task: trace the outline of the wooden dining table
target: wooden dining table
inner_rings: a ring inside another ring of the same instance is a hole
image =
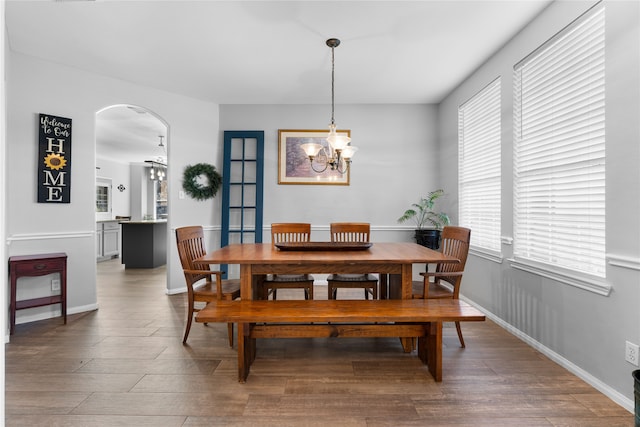
[[[260,277],[269,274],[341,274],[378,273],[382,276],[389,275],[390,291],[389,297],[399,299],[412,299],[412,265],[417,264],[456,263],[458,259],[414,243],[404,242],[377,242],[364,249],[352,250],[328,243],[324,245],[319,243],[314,249],[282,250],[269,243],[254,243],[232,244],[208,253],[194,261],[197,264],[238,264],[240,269],[241,300],[259,299],[257,284]]]
[[[269,243],[256,243],[232,244],[216,250],[194,261],[198,264],[238,264],[240,268],[241,300],[259,299],[257,284],[260,278],[267,274],[338,274],[379,273],[382,279],[389,277],[389,297],[397,299],[412,299],[412,264],[452,263],[460,262],[455,258],[414,243],[404,242],[385,242],[373,243],[363,249],[346,248],[340,245],[324,244],[320,243],[311,244],[316,247],[284,250],[280,249]]]

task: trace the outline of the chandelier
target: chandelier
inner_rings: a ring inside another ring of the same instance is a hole
[[[151,160],[146,160],[145,162],[150,164],[149,175],[149,179],[152,181],[158,180],[160,182],[164,180],[166,174],[167,164]]]
[[[351,159],[358,148],[350,145],[351,140],[348,136],[337,134],[334,117],[335,103],[334,89],[335,85],[335,62],[334,49],[340,45],[340,39],[332,38],[326,41],[327,46],[331,48],[331,58],[332,62],[331,77],[331,122],[329,125],[329,133],[326,139],[329,146],[328,152],[323,145],[315,143],[309,143],[301,144],[301,147],[308,156],[312,170],[317,173],[321,173],[328,169],[343,174],[350,170]]]
[[[166,176],[167,163],[166,162],[166,147],[163,141],[164,135],[159,135],[160,141],[158,145],[162,151],[163,155],[159,156],[154,160],[145,160],[145,163],[150,163],[149,175],[149,179],[153,181],[157,180],[161,182]]]

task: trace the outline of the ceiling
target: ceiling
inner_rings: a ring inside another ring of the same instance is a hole
[[[437,103],[547,6],[552,0],[472,1],[431,0],[419,1],[177,1],[69,0],[29,1],[7,0],[5,18],[10,50],[115,78],[219,104],[331,104],[331,51],[324,42],[329,38],[339,38],[342,43],[335,51],[335,104]]]
[[[96,116],[96,157],[120,162],[139,163],[148,160],[158,161],[167,164],[167,126],[151,112],[142,107],[127,105],[119,105],[100,111]],[[164,148],[159,145],[162,140]]]

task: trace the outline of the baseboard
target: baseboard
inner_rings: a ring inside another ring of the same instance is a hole
[[[165,289],[165,294],[168,295],[175,295],[188,292],[187,291],[187,287],[185,286],[178,288]]]
[[[74,314],[92,311],[97,310],[99,309],[99,305],[100,304],[96,303],[94,304],[90,304],[88,305],[69,308],[67,311],[68,314]]]
[[[635,411],[634,400],[628,398],[597,378],[592,375],[534,339],[508,323],[483,307],[460,295],[461,299],[477,308],[485,314],[485,316],[510,333],[523,341],[558,364],[589,384],[631,413]]]
[[[38,314],[20,316],[19,318],[16,318],[16,325],[55,318],[63,316],[60,309],[56,309],[50,312],[36,313]],[[98,310],[99,304],[96,303],[83,306],[73,307],[67,309],[67,316],[80,313]],[[5,338],[5,343],[10,342],[10,336],[7,331]]]

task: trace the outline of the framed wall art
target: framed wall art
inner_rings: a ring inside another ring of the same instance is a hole
[[[301,145],[307,143],[314,143],[321,144],[325,153],[330,154],[330,148],[327,141],[328,130],[278,130],[278,184],[311,185],[350,185],[350,174],[349,169],[343,174],[336,170],[331,170],[330,166],[323,171],[325,164],[322,160],[326,159],[322,150],[314,161],[313,168]],[[350,130],[337,130],[338,134],[350,136]],[[318,170],[323,172],[316,172]]]
[[[70,203],[71,185],[71,163],[72,119],[68,118],[45,114],[39,114],[38,130],[38,151],[37,184],[37,203]]]

